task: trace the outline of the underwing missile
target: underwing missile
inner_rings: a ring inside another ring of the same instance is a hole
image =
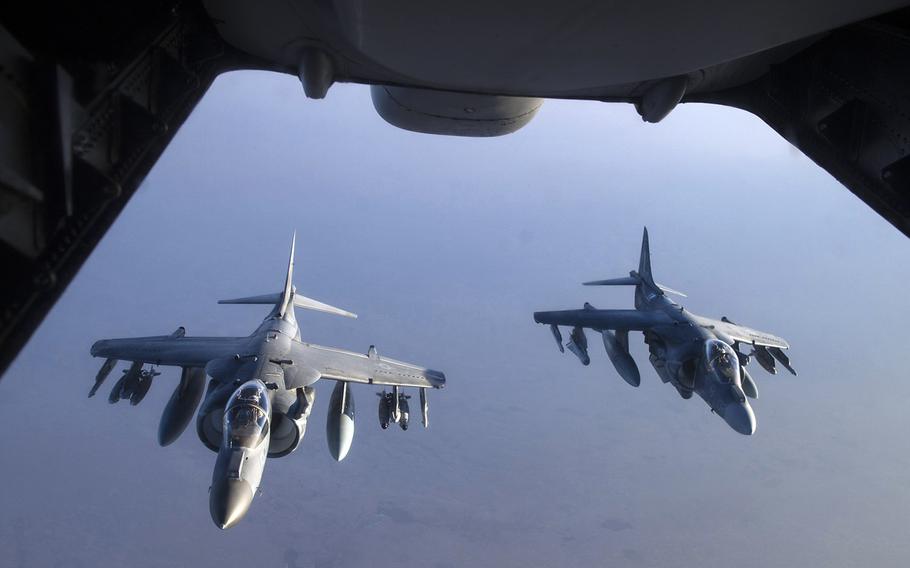
[[[751,376],[745,368],[741,366],[740,369],[742,384],[742,390],[747,397],[754,399],[758,399],[758,391],[757,386]]]
[[[635,362],[629,353],[628,350],[612,331],[608,330],[603,330],[602,334],[604,346],[609,357],[614,367],[621,377],[629,384],[634,387],[640,386],[640,373]],[[626,346],[627,344],[627,334],[626,336]]]
[[[96,375],[95,382],[88,395],[89,398],[93,397],[109,375],[110,373],[116,365],[118,361],[118,359],[108,358],[101,367]]]
[[[791,365],[789,358],[780,348],[772,347],[768,348],[768,352],[779,362],[792,374],[796,377],[797,373]]]
[[[555,325],[550,325],[550,329],[561,353],[564,353],[564,348],[562,344],[562,335],[557,325],[553,324]]]
[[[586,366],[590,364],[590,359],[587,350],[587,340],[582,327],[574,327],[570,336],[570,340],[565,346],[579,359],[582,364]]]
[[[754,353],[755,358],[762,368],[772,375],[776,374],[777,372],[774,359],[765,347],[761,346],[755,346]]]

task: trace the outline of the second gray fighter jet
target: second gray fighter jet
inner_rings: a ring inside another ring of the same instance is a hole
[[[608,356],[619,374],[629,384],[636,387],[640,385],[640,373],[629,352],[629,331],[641,331],[650,352],[649,360],[664,383],[671,383],[685,400],[697,393],[733,430],[746,435],[754,434],[756,427],[756,418],[747,398],[757,399],[758,391],[755,382],[745,368],[752,357],[769,373],[776,374],[776,361],[796,376],[787,355],[782,351],[790,346],[783,338],[735,324],[725,317],[718,321],[691,313],[669,299],[666,294],[685,295],[654,281],[651,270],[648,234],[645,228],[638,271],[632,271],[628,277],[586,282],[585,286],[628,285],[635,287],[634,310],[600,310],[587,303],[579,310],[535,312],[534,318],[537,323],[549,324],[560,351],[564,351],[559,325],[573,328],[566,346],[585,365],[590,364],[585,327],[601,334]],[[742,349],[751,349],[750,353],[743,353]]]

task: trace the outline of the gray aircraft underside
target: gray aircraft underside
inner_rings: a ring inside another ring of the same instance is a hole
[[[408,429],[407,398],[401,389],[407,387],[419,388],[423,425],[428,426],[426,389],[445,387],[444,373],[380,356],[372,345],[366,355],[302,342],[294,310],[299,307],[353,318],[357,315],[297,294],[293,281],[294,247],[293,242],[284,289],[281,293],[220,301],[227,304],[270,304],[273,310],[249,337],[186,337],[182,327],[167,336],[99,340],[91,347],[91,355],[106,359],[88,396],[93,396],[119,360],[132,362],[111,390],[110,403],[126,398],[135,406],[147,393],[157,372],[153,366],[181,366],[181,378],[163,413],[159,428],[159,443],[164,447],[178,438],[196,413],[197,434],[202,442],[217,454],[210,494],[210,510],[214,523],[224,530],[236,524],[246,514],[259,487],[267,457],[283,457],[294,451],[302,440],[315,399],[314,384],[321,379],[336,380],[327,415],[327,439],[331,455],[340,462],[349,453],[354,433],[354,401],[350,386],[354,382],[392,387],[394,398],[382,391],[379,406],[380,424],[385,429],[392,421]]]
[[[564,351],[559,325],[573,328],[566,346],[585,366],[590,363],[585,327],[601,334],[609,358],[620,376],[629,384],[636,387],[640,385],[640,372],[629,352],[629,331],[641,331],[650,353],[649,360],[662,381],[673,385],[685,400],[697,393],[733,430],[746,435],[754,434],[756,427],[756,417],[747,398],[758,399],[758,389],[746,366],[752,357],[769,373],[776,374],[776,361],[796,375],[788,357],[782,350],[789,348],[789,344],[779,337],[736,324],[725,318],[717,320],[696,315],[670,300],[666,294],[683,294],[654,281],[651,272],[648,232],[645,228],[638,272],[632,271],[628,277],[588,282],[584,285],[629,285],[635,287],[635,310],[598,309],[587,303],[579,310],[549,311],[535,312],[534,321],[549,325],[560,351]],[[751,348],[751,353],[742,353],[743,348]]]

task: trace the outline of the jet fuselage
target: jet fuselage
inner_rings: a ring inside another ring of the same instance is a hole
[[[560,351],[570,350],[585,366],[590,364],[585,328],[601,333],[606,353],[618,373],[630,386],[639,387],[641,378],[638,368],[629,351],[629,332],[642,332],[650,353],[649,360],[663,382],[672,384],[685,400],[696,394],[735,431],[747,435],[754,434],[757,420],[747,398],[758,398],[757,386],[745,368],[752,354],[766,371],[775,374],[775,360],[792,373],[797,374],[783,350],[790,345],[780,337],[736,324],[724,318],[716,320],[694,314],[672,301],[666,294],[686,295],[655,281],[652,274],[648,234],[646,228],[643,232],[638,271],[630,271],[628,276],[585,282],[588,286],[634,286],[634,309],[598,309],[586,302],[582,309],[534,312],[534,322],[548,325]],[[569,340],[564,346],[560,325],[571,329]],[[737,351],[740,345],[750,346],[753,351],[748,355]]]
[[[297,395],[295,389],[286,389],[284,366],[293,340],[299,340],[299,330],[292,310],[281,318],[275,309],[250,337],[247,351],[225,361],[221,359],[208,367],[209,374],[213,377],[197,420],[197,431],[204,444],[218,453],[210,493],[210,510],[214,523],[222,528],[229,528],[238,522],[248,510],[259,487],[267,458],[287,455],[295,449],[304,436],[308,417],[315,397],[315,390],[308,384],[298,387],[306,391],[304,396]],[[255,415],[261,418],[258,437],[245,432],[250,429],[249,418]],[[254,397],[262,402],[248,402]]]
[[[672,323],[645,332],[645,341],[649,347],[651,364],[663,382],[673,384],[684,398],[689,398],[693,392],[698,395],[735,430],[743,434],[753,434],[756,426],[755,416],[743,392],[740,360],[729,339],[717,333],[699,317],[672,301],[665,295],[656,293],[642,286],[636,290],[635,303],[636,308],[643,311],[661,311]]]

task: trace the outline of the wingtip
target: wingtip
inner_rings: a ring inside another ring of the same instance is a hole
[[[340,316],[352,319],[358,319],[358,314],[345,310],[338,308],[334,308],[338,311],[329,312]]]
[[[432,383],[434,388],[440,389],[445,387],[446,383],[446,378],[445,373],[432,369],[428,369],[427,374],[428,378],[431,378],[430,382]]]

